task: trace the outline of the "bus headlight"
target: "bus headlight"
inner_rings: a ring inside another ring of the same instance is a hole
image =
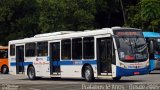
[[[146,66],[147,68],[149,65],[149,61],[147,61]]]
[[[127,67],[122,63],[120,63],[120,67],[125,68]]]

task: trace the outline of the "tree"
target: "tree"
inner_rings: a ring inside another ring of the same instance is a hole
[[[14,32],[13,28],[12,30],[12,25],[15,21],[14,17],[13,16],[14,12],[19,4],[20,4],[21,0],[0,0],[0,34],[1,38],[0,36],[1,39],[0,44],[5,45],[9,44],[8,43],[8,38],[7,40],[8,35]]]
[[[125,13],[125,8],[124,8],[122,0],[96,0],[96,7],[97,11],[95,16],[96,18],[96,22],[95,20],[96,26],[96,28],[113,27],[111,26],[123,26],[126,21],[126,17],[124,11]]]
[[[124,24],[127,24],[125,12],[125,10],[123,5],[123,1],[121,0],[119,0],[122,12],[123,16]]]
[[[160,25],[160,1],[158,0],[142,0],[140,3],[141,7],[141,11],[140,14],[141,12],[141,17],[142,19],[145,23],[145,27],[153,31],[155,31],[155,29],[159,29],[156,27]]]
[[[31,37],[39,33],[53,32],[60,31],[79,31],[89,29],[102,28],[106,27],[119,26],[128,26],[137,28],[141,28],[145,30],[149,30],[156,31],[160,28],[160,1],[158,0],[0,0],[0,37],[1,39],[0,44],[5,44],[7,45],[9,40],[18,39],[27,37]]]
[[[128,15],[130,19],[130,23],[129,25],[133,27],[136,27],[144,29],[142,30],[154,31],[158,31],[158,30],[160,27],[160,1],[158,0],[141,0],[136,6],[132,7],[132,16],[131,14],[129,15]],[[133,12],[134,10],[134,14]],[[131,9],[130,10],[131,12]]]
[[[36,0],[1,0],[0,3],[0,26],[1,32],[3,35],[1,43],[7,45],[9,40],[18,39],[28,37],[34,36],[35,34],[39,33],[39,25],[38,27],[39,19],[39,6]]]
[[[15,34],[18,34],[18,38],[22,38],[34,36],[36,34],[40,32],[39,27],[39,3],[35,0],[22,0],[21,2],[15,11],[13,15],[13,16],[15,20],[15,21],[12,27],[15,30],[19,32],[17,33]]]
[[[40,18],[40,24],[39,24],[42,31],[43,32],[63,31],[69,30],[74,31],[76,31],[88,29],[93,29],[94,27],[94,22],[95,4],[95,0],[47,0],[49,1],[44,0],[40,0],[41,9]]]

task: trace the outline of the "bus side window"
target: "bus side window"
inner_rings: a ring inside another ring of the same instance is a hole
[[[4,56],[2,57],[7,58],[8,58],[8,50],[4,50]]]
[[[7,58],[8,54],[7,56],[7,50],[0,50],[0,58]]]
[[[25,56],[27,57],[31,57],[35,56],[35,51],[36,43],[26,43],[25,46]]]
[[[61,43],[61,54],[62,60],[70,60],[71,58],[71,40],[69,39],[64,39],[66,40],[62,40]]]
[[[37,56],[48,56],[48,42],[38,42],[37,45]]]
[[[83,40],[83,58],[86,59],[94,59],[94,37],[84,37]]]
[[[76,39],[72,39],[72,59],[77,60],[81,60],[82,58],[82,38],[74,38]]]
[[[10,56],[15,56],[15,45],[10,45]]]

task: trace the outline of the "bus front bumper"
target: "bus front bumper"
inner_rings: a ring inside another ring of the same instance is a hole
[[[148,74],[149,72],[149,71],[148,67],[144,68],[136,69],[128,69],[122,68],[117,66],[116,69],[116,77],[128,76],[141,75]]]

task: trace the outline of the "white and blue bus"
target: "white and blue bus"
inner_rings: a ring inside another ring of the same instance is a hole
[[[35,35],[34,37],[16,40],[9,41],[9,58],[10,74],[23,74],[28,75],[29,79],[33,80],[39,77],[50,77],[71,78],[84,78],[88,81],[92,81],[96,78],[111,78],[114,80],[118,80],[124,76],[128,76],[148,74],[149,72],[148,65],[149,67],[149,62],[147,46],[145,39],[141,30],[133,28],[128,28],[114,27],[112,28],[106,28],[94,30],[88,30],[80,32],[68,31],[64,31],[51,33],[41,34]]]
[[[152,71],[156,69],[160,69],[160,33],[152,32],[143,32],[145,39],[146,37],[146,42],[148,43],[149,53],[149,60],[150,58],[149,64],[150,62],[149,66],[149,70]]]

